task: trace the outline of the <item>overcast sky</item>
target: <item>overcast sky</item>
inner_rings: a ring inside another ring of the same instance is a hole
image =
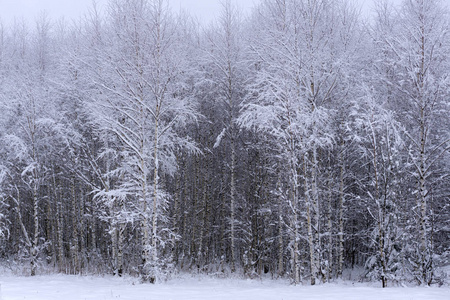
[[[29,21],[33,21],[40,12],[46,11],[53,20],[63,16],[67,19],[72,19],[81,16],[92,3],[92,0],[0,0],[0,18],[4,23],[8,23],[16,17],[20,18],[22,17]],[[170,4],[174,10],[184,9],[195,15],[205,24],[212,20],[218,13],[220,9],[220,0],[169,0]],[[261,0],[232,0],[240,6],[246,14],[254,4]],[[365,11],[369,11],[373,0],[357,0],[357,2],[363,6]],[[104,5],[108,0],[95,0],[100,6]],[[397,2],[399,0],[392,0]]]

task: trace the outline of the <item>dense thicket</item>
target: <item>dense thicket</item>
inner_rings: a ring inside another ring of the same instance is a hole
[[[365,267],[365,279],[381,281],[383,286],[404,281],[427,285],[445,280],[437,268],[450,263],[450,189],[450,43],[448,10],[439,0],[407,0],[398,8],[391,7],[388,1],[378,1],[373,19],[365,23],[349,1],[263,0],[246,19],[227,1],[219,18],[206,29],[186,15],[174,15],[164,0],[111,0],[103,13],[94,7],[77,23],[54,22],[43,15],[30,28],[23,21],[0,26],[0,253],[3,263],[34,275],[45,270],[74,274],[92,272],[136,275],[152,283],[178,271],[198,272],[226,276],[232,273],[253,277],[267,273],[313,284],[340,278],[346,268]]]

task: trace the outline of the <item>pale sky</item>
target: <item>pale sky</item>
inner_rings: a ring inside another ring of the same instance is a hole
[[[23,18],[28,21],[33,21],[37,15],[45,10],[52,19],[63,17],[69,20],[80,16],[92,5],[92,0],[0,0],[0,18],[4,23],[8,23],[14,19],[14,17]],[[174,11],[179,11],[180,8],[186,10],[192,14],[197,16],[201,22],[205,24],[212,20],[217,15],[220,10],[220,0],[168,0]],[[261,0],[233,0],[241,7],[243,12],[247,13],[254,4]],[[373,0],[357,0],[355,1],[363,6],[365,11],[369,11]],[[95,0],[101,6],[106,4],[108,0]],[[397,0],[392,1],[399,2]]]

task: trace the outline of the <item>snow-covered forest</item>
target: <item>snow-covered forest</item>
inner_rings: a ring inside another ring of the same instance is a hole
[[[446,280],[439,268],[450,264],[450,16],[444,0],[407,0],[394,8],[389,1],[378,1],[371,21],[363,17],[350,0],[263,0],[246,17],[229,1],[224,1],[222,12],[212,25],[202,25],[185,13],[174,14],[164,0],[110,0],[105,10],[93,6],[84,17],[74,22],[55,21],[43,14],[30,25],[20,21],[0,26],[0,264],[33,275],[45,272],[72,274],[126,274],[154,283],[181,272],[257,278],[265,274],[299,283],[318,284],[339,279],[347,268],[364,268],[363,280],[378,282],[384,287],[404,283],[422,285],[442,284]]]

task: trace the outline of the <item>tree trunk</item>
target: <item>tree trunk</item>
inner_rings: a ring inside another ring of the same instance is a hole
[[[79,274],[80,271],[79,266],[79,238],[78,236],[79,234],[78,225],[79,227],[78,212],[76,195],[75,186],[75,181],[73,178],[71,182],[72,214],[72,233],[71,250],[73,269],[73,274]]]
[[[152,251],[151,255],[152,263],[152,268],[153,268],[151,277],[149,279],[151,284],[156,282],[156,264],[158,263],[157,240],[157,229],[158,215],[159,201],[158,197],[159,181],[159,156],[158,152],[159,142],[159,133],[158,120],[155,120],[155,128],[154,135],[155,133],[154,142],[154,151],[153,155],[154,163],[154,167],[153,174],[154,172],[153,185],[153,196],[152,219],[152,226],[151,247]]]
[[[327,260],[328,262],[326,268],[327,266],[326,276],[328,277],[326,278],[329,282],[331,280],[333,271],[333,251],[334,247],[333,242],[333,231],[332,208],[332,174],[331,165],[329,165],[328,172],[329,177],[328,178],[328,187],[327,220],[327,226],[328,242],[327,253],[328,251]],[[330,159],[329,157],[329,164],[331,164]]]
[[[281,198],[282,200],[281,194],[278,198],[278,276],[282,276],[284,273],[284,253],[283,234],[283,224],[282,207],[282,203]]]
[[[300,283],[300,272],[299,249],[300,234],[299,231],[298,208],[297,190],[298,180],[296,158],[294,157],[294,153],[291,153],[292,157],[291,158],[291,171],[292,175],[291,182],[291,209],[293,214],[292,219],[293,224],[290,224],[294,231],[293,236],[293,247],[292,258],[294,278],[294,284]],[[294,149],[294,147],[291,148]]]
[[[141,234],[141,262],[140,271],[143,282],[148,280],[148,266],[150,258],[149,255],[150,246],[149,231],[149,224],[147,196],[147,178],[145,172],[146,168],[145,163],[141,157],[141,197],[141,220],[140,224]],[[140,155],[144,155],[143,151]],[[141,145],[143,146],[143,140]]]
[[[342,279],[343,270],[344,254],[344,202],[345,198],[344,191],[344,176],[345,166],[343,154],[343,148],[344,144],[342,143],[340,151],[340,165],[339,188],[339,204],[338,208],[339,212],[339,229],[338,236],[339,240],[338,255],[338,266],[337,277]]]
[[[123,257],[124,237],[124,232],[126,228],[126,226],[123,222],[118,225],[118,230],[117,235],[118,233],[117,242],[117,264],[116,268],[117,270],[117,274],[120,278],[122,276],[124,267]]]
[[[56,214],[57,236],[57,257],[59,269],[61,273],[64,269],[64,255],[63,234],[63,226],[64,218],[62,212],[62,205],[61,201],[58,197],[57,200],[57,210]]]
[[[31,259],[31,276],[37,275],[36,274],[37,265],[38,257],[38,252],[39,230],[39,215],[37,193],[37,181],[33,185],[33,227],[34,225],[33,237],[30,249]],[[35,176],[35,182],[37,179]]]
[[[231,253],[231,272],[235,272],[236,268],[235,263],[236,259],[236,255],[235,250],[236,252],[235,237],[235,199],[236,191],[235,174],[236,156],[235,145],[234,134],[232,131],[231,144],[231,171],[230,194],[230,206],[231,212],[230,225]]]

